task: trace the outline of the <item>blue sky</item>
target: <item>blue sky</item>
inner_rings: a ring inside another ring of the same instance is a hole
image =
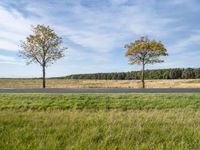
[[[40,66],[36,64],[26,65],[23,59],[18,57],[19,41],[24,40],[27,35],[31,33],[31,25],[44,24],[49,25],[62,37],[64,42],[63,46],[68,46],[66,57],[58,61],[47,69],[47,76],[60,76],[79,73],[111,72],[139,70],[140,66],[134,65],[132,66],[128,65],[128,60],[124,56],[124,45],[133,41],[143,35],[147,35],[152,39],[161,40],[164,44],[168,51],[169,56],[164,58],[165,62],[160,64],[150,65],[147,66],[148,69],[161,68],[190,67],[200,67],[200,22],[199,18],[200,14],[200,0],[166,0],[168,1],[155,0],[68,0],[0,0],[0,77],[37,77],[41,76],[41,70]]]

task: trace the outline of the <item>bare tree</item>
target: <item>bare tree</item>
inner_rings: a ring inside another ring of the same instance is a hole
[[[146,63],[147,64],[149,64],[160,63],[164,61],[160,59],[160,56],[168,56],[167,51],[161,41],[149,40],[148,37],[141,37],[140,39],[133,42],[125,45],[125,48],[127,48],[127,50],[125,54],[125,56],[129,57],[129,63],[132,64],[142,64],[141,77],[142,84],[142,88],[145,88],[145,82],[144,80],[145,76],[144,72]]]
[[[46,86],[46,81],[45,83],[46,75],[46,69],[49,65],[54,63],[57,60],[63,57],[64,57],[64,51],[68,48],[61,47],[62,42],[62,38],[57,35],[49,26],[42,25],[38,25],[32,27],[33,34],[29,35],[26,39],[26,41],[21,41],[20,45],[21,49],[19,52],[21,57],[22,57],[27,60],[27,64],[33,63],[31,62],[37,63],[42,67],[43,79],[43,88],[47,87]]]

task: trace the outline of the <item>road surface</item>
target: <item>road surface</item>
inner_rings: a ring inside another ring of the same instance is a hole
[[[146,89],[128,88],[51,88],[41,89],[37,88],[25,89],[14,89],[8,88],[10,89],[0,89],[0,93],[186,93],[199,92],[200,94],[200,88],[150,88]]]

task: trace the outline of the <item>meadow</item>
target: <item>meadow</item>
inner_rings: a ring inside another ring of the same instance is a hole
[[[132,94],[0,94],[0,145],[1,149],[18,149],[22,150],[29,149],[37,150],[42,149],[51,150],[56,149],[77,150],[84,149],[88,150],[99,149],[122,149],[127,150],[135,149],[142,150],[150,149],[154,150],[159,149],[174,150],[195,150],[200,149],[200,93],[183,93],[151,94],[136,93]]]
[[[47,88],[140,88],[141,86],[141,81],[139,80],[97,80],[73,79],[75,80],[69,79],[47,79],[47,83],[46,84]],[[174,80],[146,80],[146,87],[149,88],[200,88],[200,79],[178,79]],[[38,79],[0,79],[0,88],[40,88],[42,84],[42,80]]]

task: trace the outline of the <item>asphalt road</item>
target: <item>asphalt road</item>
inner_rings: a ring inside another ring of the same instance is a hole
[[[200,88],[151,88],[145,89],[127,88],[79,88],[75,89],[71,88],[51,88],[41,89],[37,88],[27,89],[13,89],[9,88],[11,89],[0,89],[0,93],[185,93],[200,92]]]

